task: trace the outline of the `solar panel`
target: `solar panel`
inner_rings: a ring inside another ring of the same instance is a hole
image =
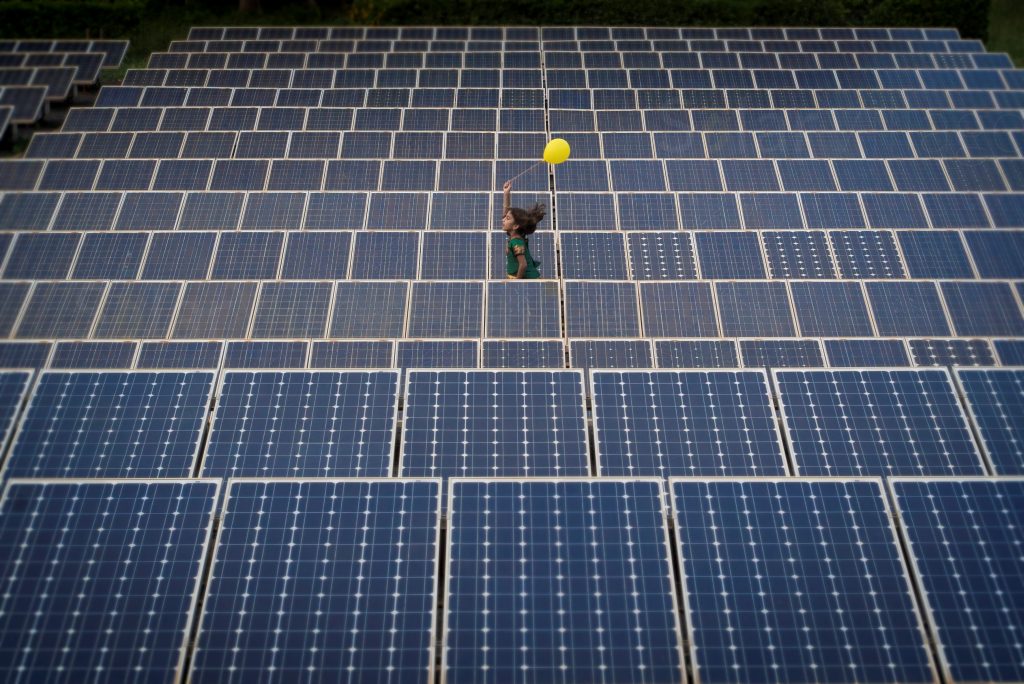
[[[744,367],[750,368],[809,367],[822,367],[825,363],[821,348],[817,340],[740,340],[739,345]]]
[[[653,232],[627,233],[627,250],[632,272],[632,278],[636,280],[668,280],[691,279],[696,277],[696,267],[692,239],[689,233]]]
[[[464,232],[445,231],[431,231],[422,238],[420,279],[484,279],[487,274],[487,234],[482,231]]]
[[[873,331],[871,321],[860,283],[839,281],[795,281],[790,283],[790,287],[797,319],[802,335],[808,337],[844,337],[873,336]]]
[[[205,342],[141,342],[135,367],[139,369],[208,368],[216,368],[220,366],[222,353],[222,342],[203,341]]]
[[[834,252],[842,277],[855,279],[868,278],[906,278],[898,253],[894,237],[891,232],[873,230],[871,231],[831,231],[830,236]]]
[[[942,282],[940,287],[953,327],[959,336],[1024,336],[1024,317],[1017,305],[1009,284],[996,282]]]
[[[8,484],[0,508],[0,541],[12,552],[0,563],[10,591],[4,600],[3,660],[0,669],[5,679],[29,678],[43,680],[75,678],[171,680],[182,670],[218,496],[218,482],[208,480],[104,481],[19,481]]]
[[[715,289],[724,335],[732,337],[795,337],[795,328],[787,290],[784,282],[715,282]]]
[[[862,339],[849,339],[845,340],[823,340],[823,344],[828,360],[828,365],[832,367],[897,367],[913,365],[910,360],[905,344],[902,340]]]
[[[351,277],[357,279],[412,279],[416,277],[419,257],[419,234],[412,232],[382,231],[380,232],[361,232],[356,234],[352,260]]]
[[[798,475],[852,476],[873,475],[968,475],[985,473],[979,455],[947,370],[942,369],[853,369],[849,370],[775,370],[774,376],[787,437]]]
[[[42,373],[30,397],[3,470],[4,477],[186,477],[191,476],[212,395],[214,375],[212,371],[176,372],[140,372],[47,371]]]
[[[408,336],[417,338],[474,337],[481,336],[483,320],[483,282],[449,282],[413,282],[409,309]]]
[[[566,332],[569,337],[639,337],[640,324],[636,289],[634,283],[620,282],[565,281],[563,295],[566,314]]]
[[[708,368],[738,368],[740,365],[735,343],[731,341],[719,340],[653,340],[658,368],[680,368],[685,369]]]
[[[432,672],[439,555],[440,482],[426,480],[236,480],[229,485],[222,526],[215,550],[190,675],[196,681],[220,677],[226,672],[254,676],[322,676],[338,678],[409,678]],[[260,605],[275,605],[277,620],[262,619]],[[304,552],[304,539],[317,541]]]
[[[30,298],[21,316],[15,337],[26,339],[87,338],[106,287],[106,283],[80,282],[39,282],[34,285]]]
[[[763,231],[761,234],[766,255],[769,277],[791,279],[835,278],[837,276],[824,231]]]
[[[591,371],[595,448],[598,472],[601,476],[748,475],[786,475],[787,468],[765,371],[671,371]]]
[[[305,368],[308,354],[307,341],[278,341],[257,340],[253,341],[227,341],[222,365],[226,368],[259,369],[294,368]]]
[[[0,371],[0,450],[6,451],[7,443],[12,434],[16,419],[20,411],[33,377],[32,371],[25,370]]]
[[[503,681],[527,676],[542,679],[632,681],[638,678],[654,681],[679,681],[685,677],[660,483],[652,480],[581,480],[458,480],[452,484],[447,555],[447,578],[441,680],[447,682],[481,678]]]
[[[995,357],[989,344],[986,340],[974,339],[911,339],[907,341],[915,366],[992,366],[996,365]]]
[[[485,327],[487,336],[499,338],[553,338],[562,336],[561,323],[560,296],[558,284],[553,282],[519,281],[513,282],[487,282]]]
[[[718,325],[711,285],[705,282],[641,282],[639,288],[644,334],[653,337],[718,337]]]
[[[509,476],[570,476],[590,474],[585,418],[583,379],[580,371],[568,370],[409,370],[407,376],[398,475],[402,477]]]
[[[137,344],[133,341],[57,341],[54,346],[49,365],[50,369],[111,369],[130,368],[135,357]]]
[[[899,478],[891,480],[892,495],[911,565],[942,672],[949,681],[1010,681],[1024,677],[1018,657],[1021,604],[1020,585],[1011,579],[1020,573],[1018,546],[1024,484],[1019,478],[975,478],[945,479]]]
[[[1024,425],[1024,373],[1021,369],[972,369],[960,368],[953,371],[965,400],[965,406],[973,424],[982,450],[993,473],[1000,475],[1018,475],[1024,473],[1024,437],[1019,426]]]
[[[343,477],[387,477],[391,470],[391,458],[394,448],[398,395],[398,371],[263,371],[253,372],[231,371],[224,373],[218,394],[219,398],[201,469],[204,476],[225,477]]]
[[[332,284],[328,282],[267,282],[262,284],[252,326],[254,338],[307,338],[322,337],[325,333],[332,293]]]
[[[562,278],[570,279],[623,280],[628,279],[628,269],[622,234],[607,232],[586,233],[569,231],[558,234],[558,239]]]
[[[564,343],[560,340],[530,340],[515,339],[511,340],[483,340],[482,368],[564,368],[566,364]]]
[[[880,481],[867,479],[799,479],[719,480],[674,479],[670,481],[687,625],[692,638],[689,657],[702,682],[889,681],[937,681],[922,624]]]
[[[879,335],[884,336],[915,335],[949,335],[949,327],[936,286],[931,282],[865,282],[865,289],[873,314]]]
[[[249,323],[258,285],[254,282],[190,282],[185,285],[170,337],[181,339],[244,338],[249,328]]]
[[[400,368],[471,368],[479,365],[479,353],[478,342],[473,340],[398,340],[395,365]]]

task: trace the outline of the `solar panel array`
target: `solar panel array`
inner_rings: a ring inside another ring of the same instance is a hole
[[[71,109],[59,131],[35,133],[23,158],[0,160],[0,546],[13,552],[0,559],[0,662],[7,679],[204,681],[313,678],[419,681],[1019,681],[1024,573],[1017,547],[1024,437],[1024,72],[951,29],[484,27],[203,27],[99,92],[94,106]],[[0,119],[41,116],[47,100],[123,59],[125,44],[106,41],[0,41]],[[546,202],[549,212],[530,242],[542,279],[507,281],[501,184],[518,173],[512,205]],[[550,137],[568,139],[573,155],[564,165],[532,167]]]

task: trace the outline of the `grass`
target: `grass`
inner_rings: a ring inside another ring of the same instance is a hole
[[[989,35],[987,43],[988,50],[994,52],[1005,52],[1010,55],[1017,67],[1024,67],[1024,4],[1019,0],[992,0],[989,15]]]

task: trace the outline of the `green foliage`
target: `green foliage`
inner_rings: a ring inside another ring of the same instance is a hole
[[[820,26],[931,26],[958,27],[964,37],[984,38],[987,32],[988,0],[644,0],[640,2],[624,2],[620,0],[508,0],[500,3],[471,0],[353,0],[350,16],[353,23],[390,24],[470,24],[585,25],[739,26],[748,25]]]
[[[139,25],[147,0],[0,0],[0,37],[69,38],[77,37],[112,38],[124,36]]]

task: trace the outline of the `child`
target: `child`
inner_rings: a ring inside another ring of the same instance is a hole
[[[511,181],[506,181],[503,186],[504,202],[502,226],[509,238],[506,244],[507,261],[506,265],[507,279],[536,279],[541,277],[538,268],[540,262],[534,260],[530,253],[527,237],[535,232],[538,223],[545,216],[545,208],[543,204],[535,204],[528,210],[511,207]]]

